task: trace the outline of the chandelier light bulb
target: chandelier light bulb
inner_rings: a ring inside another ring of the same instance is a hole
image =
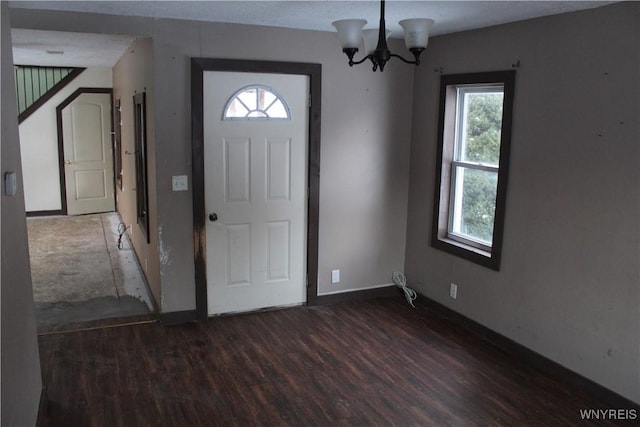
[[[424,19],[419,18],[415,19],[408,19],[400,21],[399,25],[403,28],[405,36],[405,44],[408,49],[415,48],[420,48],[424,49],[427,47],[430,27],[435,23],[432,19]]]
[[[333,22],[332,25],[337,29],[340,44],[343,49],[358,48],[362,39],[362,30],[368,21],[361,19],[346,19]]]

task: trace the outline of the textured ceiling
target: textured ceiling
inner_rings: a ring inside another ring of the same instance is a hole
[[[259,25],[327,31],[334,31],[331,22],[339,19],[354,18],[367,19],[369,28],[377,28],[379,17],[379,2],[375,1],[238,1],[9,1],[9,8],[58,10],[120,15],[143,16],[157,18],[169,18]],[[397,23],[401,19],[421,17],[435,19],[432,29],[432,36],[479,28],[543,16],[602,6],[611,1],[412,1],[388,0],[386,6],[386,18],[387,28],[393,31],[392,37],[401,37],[401,29]],[[56,37],[53,33],[47,40],[48,45],[54,45]],[[69,57],[73,49],[56,49],[51,46],[51,50],[64,50]],[[107,43],[118,43],[109,35]],[[87,40],[92,49],[97,47],[91,40]],[[66,36],[59,41],[67,41]],[[14,38],[14,47],[18,47]]]
[[[32,30],[12,29],[13,59],[15,64],[20,65],[76,66],[81,67],[112,67],[124,53],[133,41],[134,37],[118,35],[90,34],[83,34],[79,38],[77,33]]]

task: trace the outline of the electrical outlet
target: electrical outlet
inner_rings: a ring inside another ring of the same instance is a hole
[[[336,270],[332,270],[331,273],[331,282],[332,284],[336,284],[340,282],[340,270],[338,269]]]
[[[457,299],[457,288],[458,288],[456,284],[452,283],[450,285],[450,297],[454,299]]]

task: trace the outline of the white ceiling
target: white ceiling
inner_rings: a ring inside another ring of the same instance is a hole
[[[377,28],[379,18],[379,1],[247,1],[237,0],[233,1],[9,1],[9,8],[56,10],[132,16],[139,16],[247,24],[327,31],[335,31],[330,23],[337,19],[356,18],[366,19],[369,23],[366,27]],[[610,1],[416,1],[388,0],[386,4],[386,18],[387,28],[393,31],[392,37],[401,37],[401,29],[397,23],[401,19],[421,17],[435,19],[432,36],[462,31],[544,16],[597,7],[614,2]],[[133,39],[129,37],[92,35],[88,37],[70,37],[69,33],[39,32],[30,33],[26,30],[13,30],[14,62],[19,64],[21,58],[44,61],[66,60],[65,65],[88,66],[98,64],[90,61],[101,61],[104,67],[114,65],[113,55],[121,55]],[[57,55],[45,54],[46,50],[65,52]],[[56,65],[56,64],[33,64],[31,65]],[[71,59],[78,63],[70,64]]]
[[[118,35],[90,34],[83,34],[79,38],[77,33],[17,29],[12,29],[13,59],[14,64],[21,65],[71,66],[80,67],[113,67],[133,41],[135,37]]]

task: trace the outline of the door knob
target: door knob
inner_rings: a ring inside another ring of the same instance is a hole
[[[73,163],[69,160],[66,160],[65,162],[66,164],[70,164]]]
[[[212,222],[214,222],[218,220],[218,218],[217,214],[212,212],[212,213],[209,214],[209,220]]]

